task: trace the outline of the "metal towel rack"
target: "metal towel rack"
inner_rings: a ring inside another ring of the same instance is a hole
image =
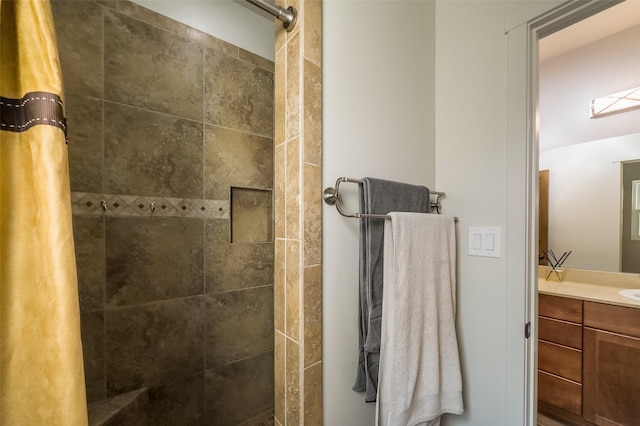
[[[343,210],[341,206],[341,194],[339,188],[340,184],[344,182],[361,184],[363,182],[361,179],[357,179],[346,177],[339,177],[336,182],[335,187],[328,187],[323,190],[323,200],[329,205],[335,205],[339,213],[343,216],[351,218],[377,218],[386,219],[391,218],[387,215],[381,214],[353,213],[348,213]],[[430,191],[430,195],[436,195],[435,201],[431,201],[431,205],[432,209],[435,209],[436,213],[440,214],[440,199],[446,195],[444,192]]]

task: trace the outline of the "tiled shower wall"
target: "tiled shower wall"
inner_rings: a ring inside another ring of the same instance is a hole
[[[69,152],[88,402],[143,387],[149,387],[152,425],[199,425],[270,424],[273,411],[274,385],[273,258],[272,200],[273,182],[273,63],[222,41],[165,18],[124,0],[52,1],[64,78],[69,132]]]
[[[321,176],[322,152],[322,0],[278,0],[282,8],[292,6],[298,10],[298,22],[291,32],[286,32],[281,25],[276,25],[275,86],[275,237],[275,360],[275,420],[277,425],[323,425],[322,388],[323,363],[322,358],[322,197]]]

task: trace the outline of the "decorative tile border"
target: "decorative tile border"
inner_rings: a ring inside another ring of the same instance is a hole
[[[154,216],[165,217],[189,217],[209,219],[230,219],[230,200],[187,199],[181,198],[159,197],[131,195],[89,193],[79,192],[71,192],[72,210],[73,215],[153,217]]]

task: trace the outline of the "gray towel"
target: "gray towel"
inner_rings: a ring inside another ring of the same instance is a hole
[[[365,399],[368,403],[376,401],[379,362],[383,284],[384,219],[366,219],[360,219],[360,297],[359,310],[360,316],[359,339],[359,358],[356,379],[353,389],[358,392],[366,392]],[[360,190],[360,212],[372,214],[385,214],[394,211],[429,213],[431,209],[429,191],[426,187],[371,178],[364,178]]]

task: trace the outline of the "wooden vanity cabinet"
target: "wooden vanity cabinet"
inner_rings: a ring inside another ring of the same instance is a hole
[[[640,425],[640,309],[629,308],[584,301],[584,355],[583,395],[584,403],[583,417],[590,422],[599,425]]]
[[[540,410],[573,425],[632,426],[640,425],[640,309],[540,294],[539,299],[538,340],[538,398]]]
[[[582,359],[583,337],[582,328],[583,304],[582,300],[539,294],[538,337],[538,398],[541,409],[549,406],[555,407],[577,416],[582,416],[582,372],[583,368]]]

